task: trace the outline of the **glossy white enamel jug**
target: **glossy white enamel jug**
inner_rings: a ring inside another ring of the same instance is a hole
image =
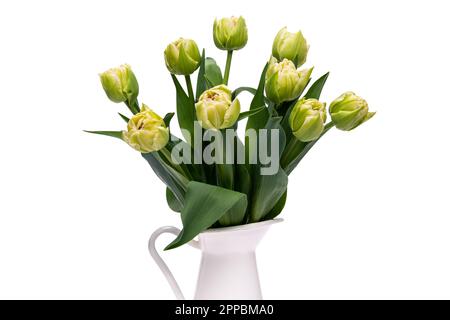
[[[202,251],[202,255],[196,290],[194,299],[201,300],[229,300],[233,299],[242,300],[261,300],[262,296],[256,261],[255,249],[271,225],[282,221],[281,218],[267,221],[232,227],[212,229],[200,233],[197,240],[190,241],[189,245]],[[178,228],[168,226],[157,229],[152,235],[149,241],[149,252],[163,273],[170,285],[177,299],[184,300],[184,296],[172,273],[156,250],[155,243],[158,237],[164,233],[170,233],[176,236],[181,232]]]

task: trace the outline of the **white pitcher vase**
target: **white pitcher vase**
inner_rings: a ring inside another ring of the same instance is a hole
[[[195,300],[261,300],[262,296],[257,267],[255,251],[257,246],[271,225],[282,221],[281,218],[267,221],[238,226],[214,229],[210,229],[199,234],[198,240],[192,240],[189,245],[202,251],[202,255],[195,296]],[[169,283],[177,299],[184,300],[184,296],[172,273],[156,250],[155,243],[158,237],[164,233],[170,233],[177,236],[181,231],[177,228],[168,226],[157,229],[152,235],[149,241],[149,249],[150,253]]]

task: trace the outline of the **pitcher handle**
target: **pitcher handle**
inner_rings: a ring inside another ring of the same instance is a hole
[[[182,230],[172,226],[164,226],[154,231],[149,240],[148,247],[150,254],[162,272],[169,284],[176,297],[176,299],[181,300],[186,300],[179,286],[172,273],[164,261],[159,254],[156,248],[155,244],[157,239],[161,234],[168,233],[178,236]],[[191,240],[188,244],[195,248],[200,249],[199,241]]]

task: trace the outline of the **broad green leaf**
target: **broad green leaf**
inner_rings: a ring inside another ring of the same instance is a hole
[[[118,113],[121,118],[127,123],[128,123],[130,119],[121,113],[120,112]]]
[[[205,49],[203,49],[202,54],[202,56],[199,69],[197,80],[196,91],[196,100],[198,100],[200,96],[207,88],[207,84],[205,76]]]
[[[247,203],[247,198],[245,194],[215,186],[203,183],[191,181],[188,185],[183,209],[181,215],[183,229],[177,238],[164,249],[167,250],[178,247],[190,241],[201,232],[209,228],[226,213],[233,209],[244,211],[243,216]]]
[[[268,68],[268,64],[266,64],[261,75],[258,87],[250,106],[250,110],[258,108],[265,105],[264,91],[265,83],[265,76]],[[266,125],[269,115],[267,111],[263,111],[252,117],[248,120],[247,124],[246,129],[253,129],[257,130],[262,128]]]
[[[207,84],[209,89],[210,88],[219,85],[223,83],[223,79],[221,70],[214,59],[209,57],[205,59],[205,77],[207,80]]]
[[[181,86],[175,75],[171,74],[172,78],[176,88],[177,115],[178,120],[180,128],[185,130],[190,133],[190,137],[186,134],[185,138],[188,143],[192,146],[194,137],[194,122],[196,121],[196,117],[195,106],[193,102],[189,97]]]
[[[305,95],[305,98],[309,99],[310,98],[319,99],[323,88],[326,82],[329,75],[329,72],[328,72],[322,76],[317,80],[314,82]]]
[[[103,135],[112,137],[117,138],[122,140],[122,131],[93,131],[85,130],[83,131],[89,133],[94,134]]]
[[[241,225],[245,223],[244,219],[245,219],[246,212],[247,208],[247,201],[240,201],[231,209],[226,212],[219,220],[219,225],[225,227],[230,226]]]
[[[176,212],[181,212],[183,205],[176,197],[169,187],[168,189],[168,186],[166,189],[166,198],[168,205],[170,208],[172,210]]]
[[[276,218],[282,211],[283,210],[286,203],[287,195],[287,190],[286,190],[283,195],[278,201],[272,209],[263,219],[266,220],[270,220]]]
[[[278,171],[275,175],[256,175],[251,201],[250,222],[258,222],[264,217],[273,209],[275,204],[281,199],[287,187],[288,181],[288,176],[280,167]]]
[[[264,111],[266,108],[265,106],[261,106],[263,107],[255,108],[255,109],[243,112],[240,113],[238,118],[237,121],[239,121],[249,117],[251,117],[259,113],[260,112]]]
[[[167,128],[168,127],[170,126],[170,123],[172,119],[175,114],[176,113],[170,112],[172,113],[168,113],[164,116],[163,120]]]

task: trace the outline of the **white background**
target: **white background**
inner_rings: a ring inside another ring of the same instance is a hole
[[[212,41],[212,23],[215,16],[244,15],[249,29],[249,45],[234,55],[230,83],[232,87],[244,85],[256,86],[262,67],[269,56],[273,37],[285,25],[292,31],[301,29],[311,45],[307,66],[315,66],[314,79],[329,70],[331,74],[322,96],[328,103],[344,91],[353,90],[366,99],[377,116],[353,132],[331,131],[309,154],[291,176],[288,203],[282,215],[286,222],[271,229],[258,250],[260,274],[265,298],[286,299],[450,298],[449,115],[449,9],[445,1],[146,1],[1,1],[0,3],[0,78],[2,135],[0,141],[0,298],[111,298],[160,299],[173,297],[168,285],[147,252],[147,240],[152,231],[162,225],[180,225],[179,217],[166,207],[163,186],[140,155],[118,140],[83,133],[81,129],[118,130],[124,126],[116,111],[126,111],[124,106],[110,103],[99,85],[98,72],[125,62],[132,66],[140,82],[140,99],[161,114],[175,109],[174,89],[163,61],[163,51],[166,45],[180,36],[192,38],[223,66],[226,54],[215,48]],[[193,295],[200,254],[188,246],[165,254],[187,296]],[[250,98],[243,95],[241,102],[245,111]],[[168,235],[161,240],[160,247],[172,240]]]

